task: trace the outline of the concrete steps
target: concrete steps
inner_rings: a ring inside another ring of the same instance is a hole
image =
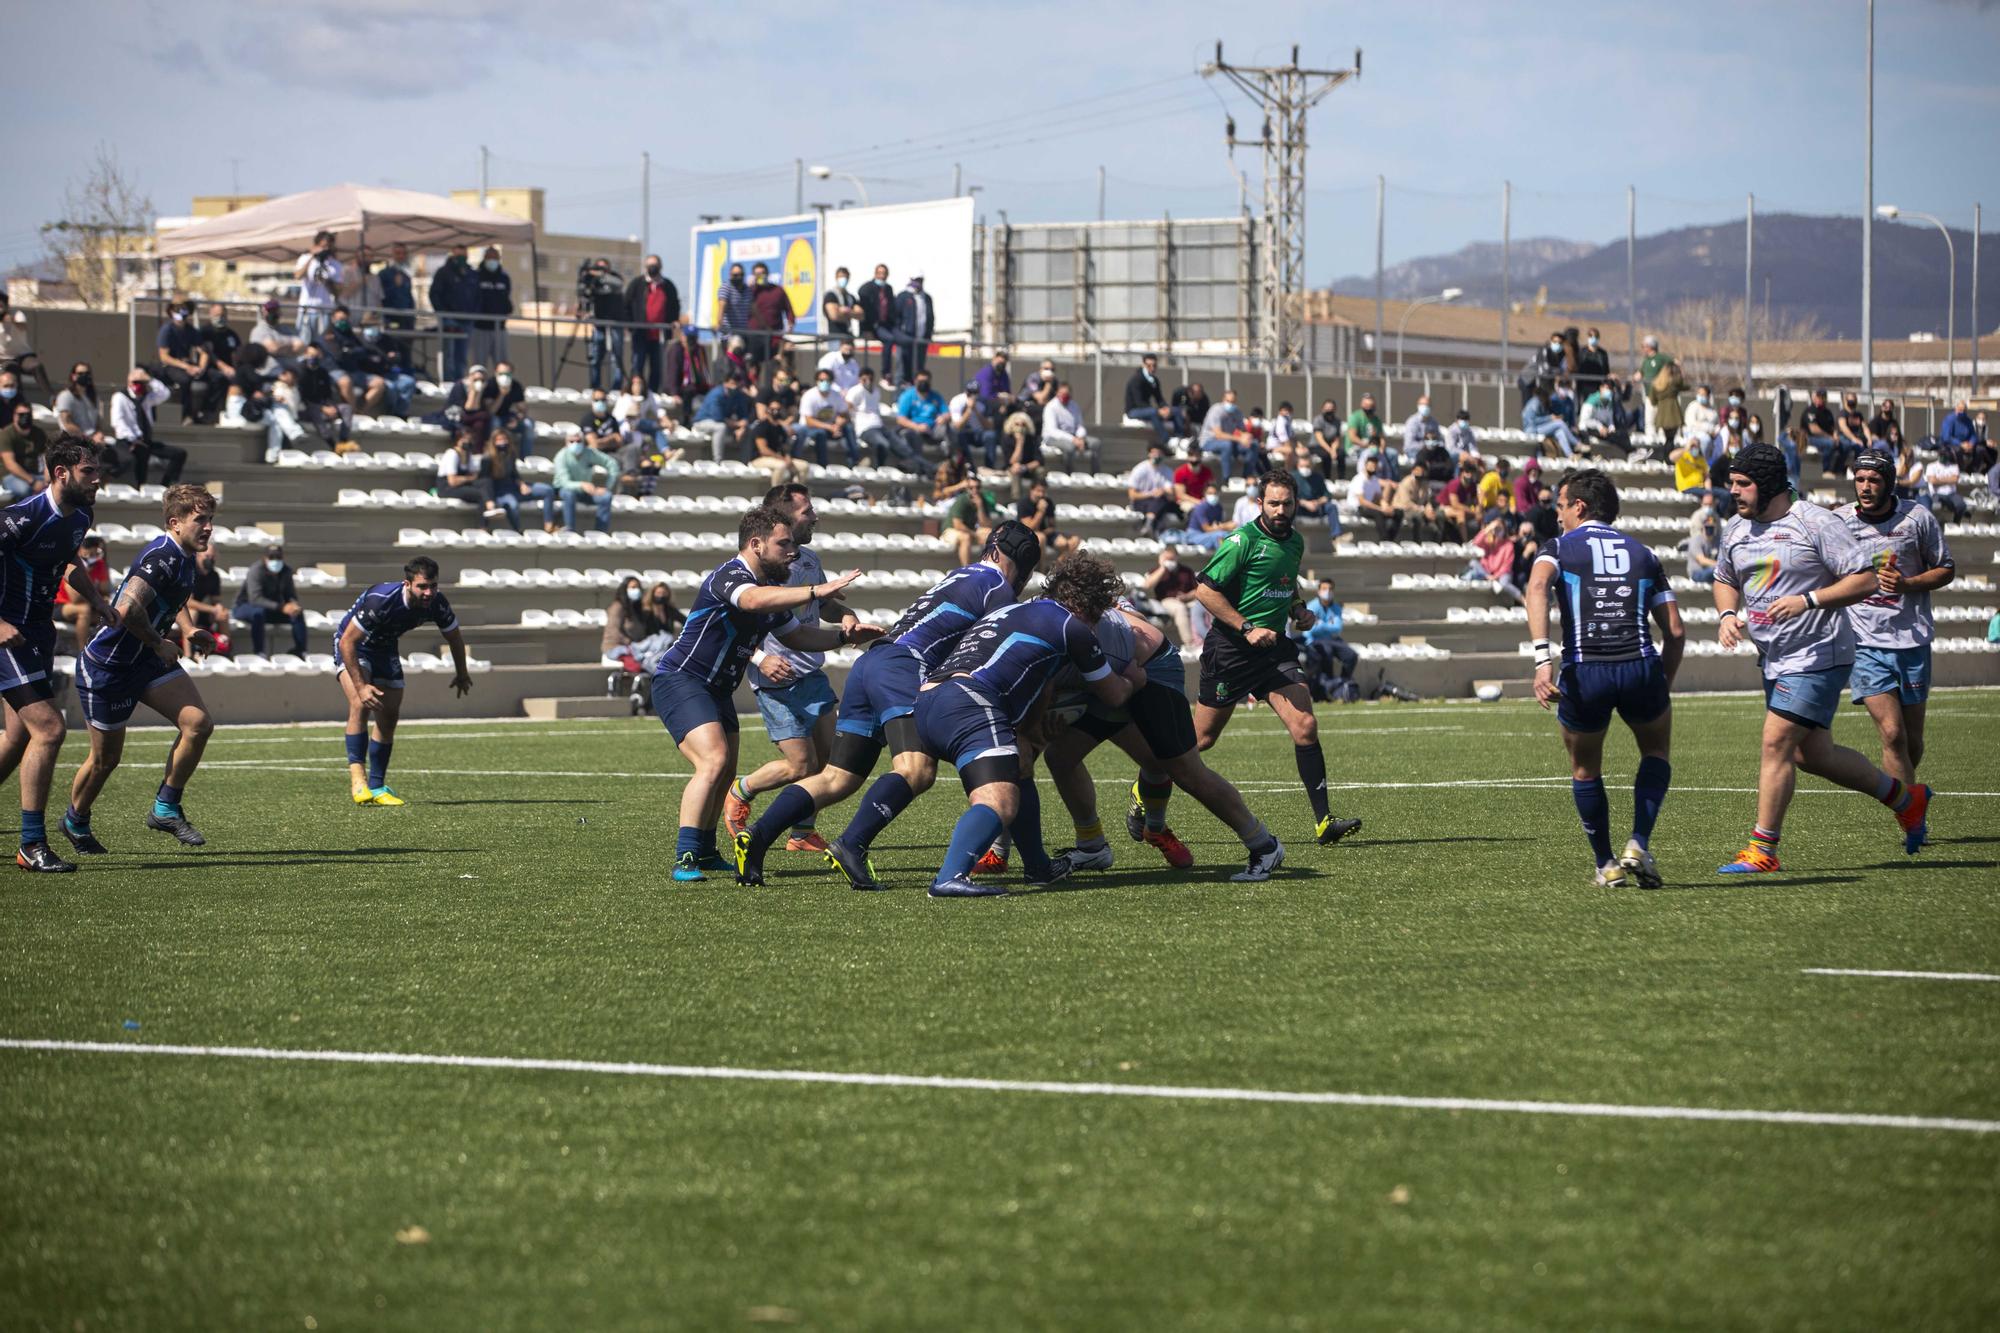
[[[521,700],[524,714],[531,719],[548,721],[587,718],[620,718],[633,715],[629,696],[580,695],[563,697],[532,697]]]

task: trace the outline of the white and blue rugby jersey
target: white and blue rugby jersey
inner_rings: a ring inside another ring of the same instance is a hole
[[[152,600],[145,612],[154,633],[165,638],[191,595],[197,573],[193,555],[168,533],[150,542],[135,559],[120,584],[119,596],[136,581],[150,588]],[[130,666],[152,650],[141,638],[122,626],[100,628],[84,650],[92,660],[107,666]]]
[[[1647,617],[1656,605],[1676,601],[1657,556],[1643,543],[1603,523],[1588,522],[1543,544],[1535,562],[1553,565],[1558,573],[1552,588],[1559,603],[1563,637],[1562,663],[1611,662],[1655,658],[1658,654]]]
[[[986,617],[965,633],[943,665],[931,674],[932,681],[967,674],[992,695],[1012,722],[1018,724],[1025,718],[1052,677],[1063,665],[1073,665],[1086,683],[1113,673],[1094,630],[1054,600],[1042,598],[1010,605]]]
[[[659,663],[655,674],[680,673],[694,676],[719,693],[733,692],[741,681],[752,654],[767,634],[786,634],[799,626],[791,609],[761,614],[740,609],[742,593],[764,584],[739,555],[724,563],[705,577],[680,632]]]
[[[49,489],[0,510],[0,620],[21,627],[50,618],[58,582],[76,558],[78,546],[92,525],[94,516],[89,508],[78,508],[66,516],[60,512]]]

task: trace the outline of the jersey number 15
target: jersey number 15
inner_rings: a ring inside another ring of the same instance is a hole
[[[1630,551],[1621,543],[1610,539],[1593,537],[1587,540],[1592,556],[1593,572],[1598,575],[1621,576],[1628,574],[1631,566]]]

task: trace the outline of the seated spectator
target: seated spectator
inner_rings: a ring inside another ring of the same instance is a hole
[[[1705,383],[1697,384],[1695,398],[1683,408],[1683,433],[1701,436],[1705,439],[1716,434],[1721,428],[1721,415],[1716,406],[1711,386]]]
[[[1312,421],[1309,444],[1314,465],[1329,482],[1345,479],[1347,472],[1344,439],[1346,422],[1333,398],[1326,398],[1318,414]]]
[[[876,374],[871,366],[859,369],[857,383],[844,394],[856,439],[871,450],[872,465],[878,467],[893,466],[902,471],[921,476],[927,471],[920,453],[910,445],[903,433],[888,428]]]
[[[482,395],[493,426],[507,429],[514,438],[515,448],[520,457],[533,456],[538,427],[527,413],[526,387],[515,374],[510,362],[502,360],[495,363],[491,388]]]
[[[961,566],[972,563],[977,553],[982,550],[995,522],[999,506],[994,496],[980,487],[975,478],[970,478],[972,484],[959,488],[948,512],[949,527],[946,534],[954,540],[957,564]]]
[[[1213,551],[1228,534],[1236,529],[1237,524],[1226,517],[1220,499],[1220,491],[1211,484],[1202,497],[1189,511],[1186,530],[1176,539],[1181,543]]]
[[[0,289],[0,368],[23,379],[32,378],[39,384],[45,396],[55,392],[45,367],[27,339],[25,313],[12,310],[10,294]]]
[[[54,404],[59,428],[63,435],[99,446],[107,445],[109,438],[101,428],[103,421],[91,366],[88,362],[78,361],[73,367],[67,384],[57,396]]]
[[[1142,516],[1141,529],[1149,535],[1156,535],[1163,530],[1180,525],[1184,511],[1176,500],[1179,490],[1174,474],[1166,465],[1166,449],[1164,443],[1156,439],[1148,444],[1147,457],[1134,467],[1127,479],[1128,502],[1133,510]]]
[[[754,396],[770,399],[773,404],[773,419],[788,426],[797,419],[801,392],[797,379],[787,365],[779,364],[772,368],[768,386],[754,392]]]
[[[1446,432],[1446,445],[1456,456],[1457,461],[1469,457],[1479,457],[1477,434],[1471,423],[1469,409],[1459,409]]]
[[[1701,504],[1691,518],[1686,546],[1686,570],[1688,578],[1702,585],[1712,585],[1715,580],[1721,528],[1722,524],[1716,495],[1711,491],[1703,496]]]
[[[1538,473],[1535,491],[1528,508],[1520,512],[1520,516],[1534,532],[1538,542],[1545,543],[1554,539],[1560,534],[1560,523],[1555,507],[1555,494],[1548,484],[1539,480]]]
[[[306,433],[288,403],[281,403],[272,390],[282,371],[279,364],[263,346],[253,341],[244,343],[238,351],[221,418],[224,425],[262,425],[266,436],[265,463],[275,463],[284,446],[298,447]]]
[[[42,461],[50,443],[47,433],[35,423],[33,406],[25,400],[16,398],[5,427],[0,429],[0,491],[4,491],[7,504],[24,499],[47,487]]]
[[[1313,697],[1320,701],[1348,701],[1355,696],[1348,690],[1360,655],[1344,641],[1344,607],[1334,598],[1335,582],[1329,577],[1319,580],[1316,598],[1304,604],[1311,620],[1304,633],[1307,673]]]
[[[616,459],[589,444],[589,437],[581,433],[556,453],[552,484],[561,508],[563,529],[577,532],[577,509],[582,502],[594,506],[596,531],[610,532],[614,490],[612,484],[617,468]]]
[[[976,372],[969,387],[976,395],[983,415],[996,419],[1003,417],[1005,409],[1013,403],[1014,395],[1009,372],[1009,354],[1002,348],[994,352],[988,363]]]
[[[644,588],[639,577],[627,575],[606,610],[606,623],[600,646],[602,659],[616,662],[629,672],[640,675],[645,670],[632,652],[632,646],[663,631],[664,627],[646,601]]]
[[[468,433],[462,429],[451,445],[438,456],[436,480],[431,493],[441,498],[459,500],[472,505],[482,513],[482,527],[490,529],[494,520],[507,517],[506,511],[493,503],[493,493],[484,476],[484,452],[472,443]]]
[[[210,354],[212,365],[227,383],[234,383],[236,362],[243,343],[242,337],[229,322],[227,306],[221,302],[214,302],[209,306],[207,323],[200,330]]]
[[[1415,410],[1403,425],[1402,464],[1405,469],[1414,468],[1427,445],[1443,445],[1443,431],[1436,419],[1428,395],[1419,396]]]
[[[58,614],[73,630],[78,647],[87,643],[101,624],[91,603],[73,592],[66,578],[57,581],[56,606]],[[77,551],[86,576],[96,587],[100,595],[108,601],[112,589],[104,539],[95,532],[86,534]]]
[[[1065,381],[1056,385],[1054,395],[1042,411],[1040,445],[1044,460],[1049,466],[1063,471],[1096,473],[1102,451],[1100,443],[1087,434],[1081,412],[1073,400],[1071,385]]]
[[[918,374],[912,384],[902,389],[896,400],[893,416],[884,426],[893,440],[900,440],[903,447],[895,451],[900,455],[922,460],[926,444],[936,444],[942,451],[950,439],[950,422],[947,406],[941,396],[932,391],[930,377],[928,371]]]
[[[1386,488],[1379,474],[1381,463],[1379,452],[1369,452],[1360,459],[1361,470],[1350,482],[1348,498],[1359,514],[1372,522],[1380,540],[1395,540],[1403,524],[1403,515],[1393,504],[1394,493]]]
[[[1922,504],[1927,493],[1925,475],[1926,461],[1915,447],[1907,444],[1894,452],[1898,462],[1898,470],[1896,491],[1898,497]],[[1882,447],[1878,442],[1877,449]]]
[[[628,377],[623,391],[618,394],[612,406],[612,416],[619,426],[623,440],[628,445],[644,442],[657,446],[663,433],[669,429],[667,414],[658,395],[648,389],[643,374],[635,373]]]
[[[1000,432],[1008,477],[1016,499],[1024,495],[1030,482],[1043,476],[1044,471],[1041,450],[1042,437],[1034,417],[1030,415],[1030,404],[1017,400],[1004,418]]]
[[[1524,515],[1538,503],[1541,485],[1542,463],[1538,457],[1531,456],[1526,461],[1520,475],[1513,479],[1511,510]]]
[[[1893,399],[1885,397],[1878,402],[1874,414],[1869,418],[1867,426],[1871,442],[1875,443],[1894,451],[1900,450],[1903,444],[1903,434],[1900,427],[1897,405]]]
[[[1125,386],[1124,401],[1124,417],[1147,425],[1160,442],[1170,445],[1174,439],[1187,434],[1187,421],[1180,409],[1169,405],[1157,376],[1157,357],[1149,353],[1142,357],[1140,368],[1135,370]]]
[[[1529,396],[1522,408],[1522,424],[1524,431],[1556,445],[1564,458],[1573,458],[1581,442],[1566,422],[1552,412],[1546,405],[1538,386],[1538,391]]]
[[[817,364],[817,369],[826,372],[831,378],[834,388],[844,395],[859,384],[862,366],[856,354],[856,345],[852,336],[843,336],[836,347],[821,357]]]
[[[1174,503],[1181,512],[1189,512],[1216,483],[1216,472],[1209,466],[1198,441],[1189,440],[1185,453],[1185,461],[1173,471]]]
[[[1511,465],[1506,458],[1496,458],[1480,477],[1478,485],[1478,501],[1481,524],[1493,517],[1515,512],[1515,491],[1510,479]]]
[[[1391,505],[1402,517],[1405,538],[1409,540],[1457,540],[1457,527],[1447,520],[1437,505],[1428,476],[1420,470],[1412,469],[1398,482]]]
[[[1488,582],[1496,593],[1504,593],[1518,602],[1525,602],[1523,587],[1514,578],[1516,558],[1516,529],[1508,518],[1495,518],[1483,526],[1469,543],[1477,549],[1478,556],[1469,562],[1463,576],[1469,582]]]
[[[231,615],[249,627],[253,654],[264,654],[266,650],[266,628],[271,623],[289,624],[294,654],[303,657],[307,652],[307,628],[305,615],[297,594],[295,572],[285,559],[282,544],[273,543],[266,547],[261,562],[251,565]]]
[[[1195,571],[1181,564],[1175,549],[1167,544],[1158,553],[1155,567],[1145,576],[1142,595],[1134,601],[1147,616],[1169,621],[1174,628],[1178,643],[1189,651],[1199,651],[1210,619],[1197,596],[1198,579]]]
[[[1571,381],[1566,378],[1558,378],[1554,383],[1548,397],[1549,410],[1574,430],[1577,426],[1579,403]]]
[[[1226,388],[1221,401],[1210,408],[1201,425],[1198,446],[1202,452],[1218,458],[1221,478],[1226,483],[1239,468],[1247,473],[1260,470],[1258,453],[1233,388]]]
[[[701,400],[691,424],[692,430],[709,438],[714,462],[720,463],[730,456],[741,457],[748,444],[747,430],[753,417],[753,402],[743,388],[744,381],[736,370],[730,370],[722,383],[709,391]]]
[[[664,582],[657,582],[648,590],[647,605],[652,615],[662,626],[662,633],[677,635],[686,621],[686,615],[674,605],[671,587]]]
[[[663,405],[676,420],[685,422],[710,389],[711,383],[708,363],[695,330],[689,325],[676,325],[666,349],[666,364],[661,390]]]
[[[935,469],[929,497],[931,504],[946,504],[968,489],[977,489],[978,479],[967,466],[964,459],[955,454],[947,454]]]
[[[949,401],[948,420],[951,440],[956,451],[967,460],[968,466],[975,466],[974,448],[979,449],[984,466],[990,469],[998,467],[998,447],[999,433],[985,408],[976,382],[969,382]]]
[[[345,304],[338,304],[332,309],[330,324],[323,341],[329,370],[348,405],[370,415],[381,415],[388,398],[387,382],[381,373],[382,361],[381,354],[364,340],[352,320],[351,312]]]
[[[1185,434],[1196,435],[1212,406],[1209,395],[1199,381],[1189,383],[1174,391],[1170,404],[1178,410],[1180,419],[1186,423]]]
[[[1969,511],[1968,503],[1959,492],[1961,473],[1955,454],[1944,450],[1926,465],[1924,472],[1925,494],[1920,501],[1933,511],[1941,523],[1952,521],[1965,522]]]
[[[488,434],[484,457],[484,473],[488,488],[486,498],[491,507],[498,510],[514,531],[521,532],[520,507],[523,501],[540,502],[543,528],[548,533],[559,530],[555,520],[555,490],[550,484],[538,481],[529,483],[519,473],[519,458],[512,433],[503,428],[496,428]]]
[[[1060,384],[1053,361],[1045,357],[1036,370],[1031,372],[1020,389],[1017,401],[1038,417],[1053,398]]]
[[[1466,532],[1476,531],[1482,522],[1481,475],[1477,463],[1462,464],[1446,484],[1435,493],[1434,501],[1440,516],[1441,540],[1462,541]]]
[[[143,367],[133,367],[124,389],[113,395],[110,416],[114,442],[104,460],[103,472],[107,480],[129,467],[136,485],[146,485],[152,459],[159,458],[164,464],[163,485],[176,484],[187,461],[187,451],[158,438],[155,433],[155,409],[171,395],[167,386],[153,379]]]
[[[444,407],[422,418],[428,424],[442,426],[455,433],[460,427],[472,431],[474,440],[482,445],[492,425],[493,410],[498,401],[500,392],[483,364],[474,364],[467,369],[463,377],[453,382],[447,390]]]
[[[1589,445],[1627,447],[1629,437],[1618,423],[1618,398],[1615,382],[1606,381],[1583,402],[1577,428],[1579,436]]]
[[[1838,445],[1837,418],[1828,401],[1827,391],[1823,388],[1816,388],[1811,392],[1809,404],[1801,413],[1801,425],[1805,433],[1805,445],[1821,461],[1823,472]]]
[[[178,392],[182,423],[208,423],[220,410],[223,381],[221,374],[214,367],[210,352],[195,322],[193,301],[178,299],[169,307],[167,320],[161,324],[156,337],[157,358],[154,376]]]
[[[1382,460],[1382,470],[1385,482],[1394,482],[1400,471],[1383,450],[1385,438],[1383,422],[1378,412],[1375,394],[1364,392],[1355,411],[1350,414],[1343,432],[1343,444],[1351,459],[1358,459],[1368,451],[1375,451]]]
[[[194,559],[195,572],[186,608],[196,627],[207,631],[213,636],[217,653],[229,655],[232,646],[228,636],[229,608],[222,600],[220,575],[215,562],[215,546],[211,543],[196,551]]]
[[[1077,536],[1061,532],[1057,525],[1057,506],[1049,496],[1047,482],[1039,477],[1028,485],[1027,493],[1016,505],[1016,517],[1041,539],[1046,552],[1058,557],[1078,549],[1081,543]]]
[[[813,384],[800,396],[797,423],[793,429],[794,453],[801,453],[810,446],[820,467],[828,465],[828,444],[837,437],[842,441],[848,466],[856,466],[860,459],[858,440],[848,413],[845,398],[835,386],[831,369],[820,368],[816,372]]]
[[[769,398],[758,398],[753,405],[754,419],[747,429],[745,439],[752,452],[747,461],[754,467],[769,472],[773,486],[804,482],[809,474],[808,465],[793,457],[791,432],[778,416],[780,410],[776,402]]]
[[[249,341],[263,346],[268,353],[284,364],[290,364],[302,353],[305,343],[278,324],[282,306],[276,298],[269,298],[259,306],[260,314],[249,335]]]
[[[1311,452],[1302,435],[1291,446],[1286,467],[1294,479],[1299,522],[1316,521],[1325,523],[1331,537],[1338,540],[1343,532],[1339,511],[1327,481],[1312,464]]]

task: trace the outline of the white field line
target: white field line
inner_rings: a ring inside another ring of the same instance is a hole
[[[1801,974],[1823,976],[1977,982],[2000,982],[2000,974],[1993,974],[1962,972],[1944,972],[1818,968],[1801,969]]]
[[[1714,1121],[1917,1130],[1983,1134],[2000,1132],[2000,1120],[1852,1113],[1519,1100],[1109,1083],[1088,1083],[530,1058],[96,1042],[0,1038],[0,1049],[80,1054],[139,1055],[333,1064],[424,1066],[680,1079],[899,1088],[949,1091],[1131,1098],[1204,1102],[1241,1102],[1671,1121]]]

